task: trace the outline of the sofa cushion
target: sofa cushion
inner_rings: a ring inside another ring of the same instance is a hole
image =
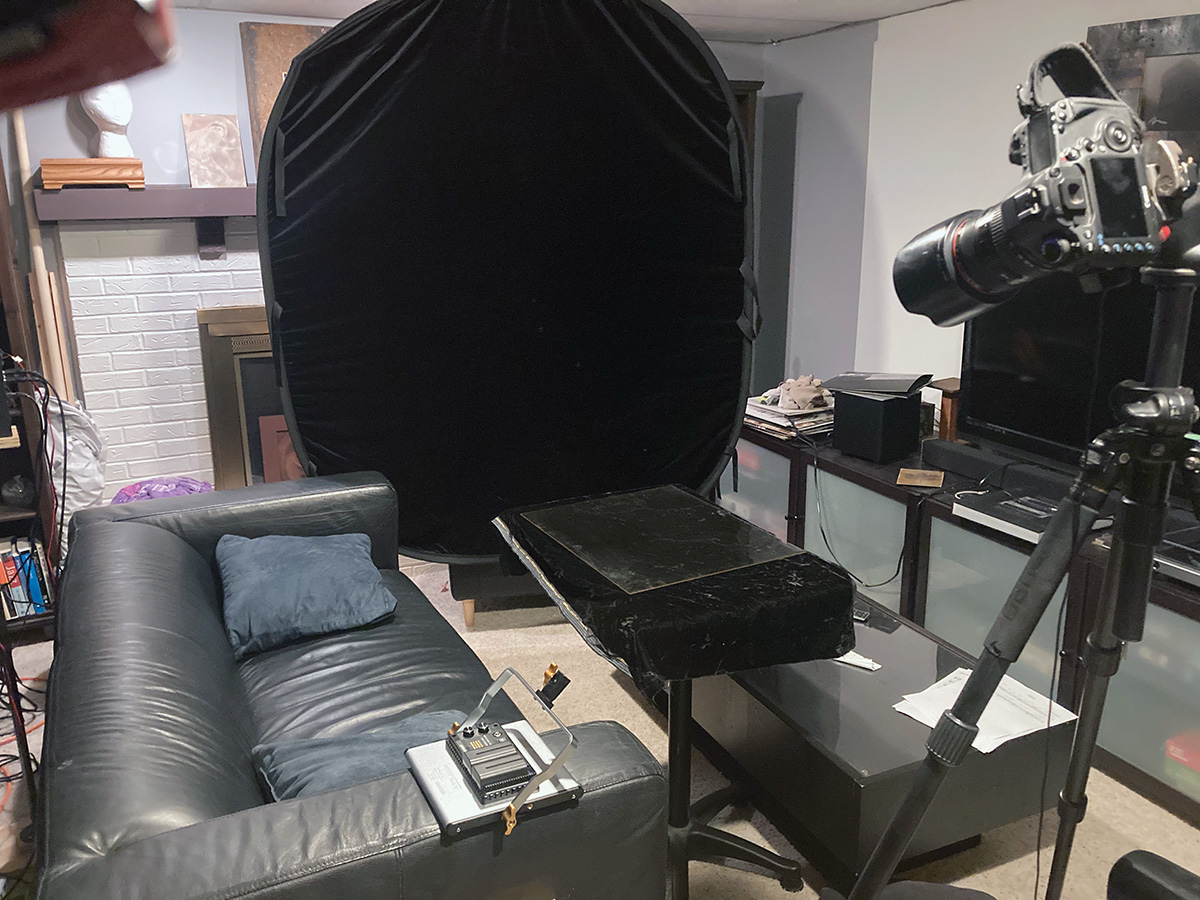
[[[391,724],[418,712],[442,710],[473,710],[491,681],[491,675],[448,622],[409,579],[398,571],[383,571],[383,583],[398,600],[392,619],[368,628],[312,638],[252,656],[239,664],[256,727],[255,743],[361,733]],[[508,722],[520,716],[515,706],[502,695],[493,702],[489,718]]]
[[[405,753],[409,749],[445,739],[450,728],[466,719],[467,714],[458,709],[420,713],[369,733],[268,743],[256,746],[253,751],[255,766],[267,794],[277,801],[322,793],[396,774],[410,769]]]
[[[383,586],[379,571],[372,563],[370,538],[364,533],[318,536],[267,535],[252,539],[231,534],[223,536],[215,549],[224,591],[223,607],[226,630],[237,659],[310,636],[356,628],[377,621],[392,613],[396,600]]]

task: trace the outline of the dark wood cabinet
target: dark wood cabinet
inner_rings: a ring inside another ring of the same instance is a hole
[[[787,541],[838,562],[865,581],[858,590],[974,657],[1034,545],[953,514],[954,492],[975,488],[974,482],[947,472],[941,489],[897,486],[896,479],[900,467],[924,467],[917,457],[884,466],[849,457],[829,447],[782,441],[745,428],[739,446],[742,455],[754,457],[755,469],[739,468],[739,479],[755,492],[752,498],[732,492],[732,472],[722,479],[722,502],[738,513],[778,531],[782,523]],[[1167,743],[1200,728],[1200,590],[1160,572],[1154,578],[1144,641],[1128,646],[1122,668],[1111,683],[1096,765],[1190,822],[1200,825],[1200,775],[1167,760]],[[1079,658],[1094,615],[1108,553],[1100,531],[1078,556],[1028,646],[1009,674],[1043,693],[1048,693],[1056,656],[1060,664],[1056,700],[1074,709],[1084,680]],[[815,521],[814,485],[823,499],[821,521]]]

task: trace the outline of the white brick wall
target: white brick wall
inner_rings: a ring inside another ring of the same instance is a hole
[[[189,221],[146,221],[111,223],[65,223],[58,228],[84,389],[84,405],[95,418],[107,442],[106,499],[126,484],[157,475],[186,475],[212,482],[213,476],[196,315],[196,309],[264,303],[254,219],[228,219],[226,260],[199,260],[194,225]]]

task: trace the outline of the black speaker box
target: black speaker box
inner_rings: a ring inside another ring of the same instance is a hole
[[[836,450],[877,463],[886,463],[901,459],[917,451],[920,441],[921,396],[919,391],[908,395],[890,395],[844,392],[836,393],[832,442]]]

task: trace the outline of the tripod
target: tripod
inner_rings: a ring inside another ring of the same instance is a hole
[[[1066,782],[1058,806],[1060,819],[1046,900],[1059,900],[1076,829],[1086,810],[1086,786],[1109,680],[1118,670],[1123,643],[1142,639],[1156,545],[1161,541],[1173,473],[1178,463],[1194,509],[1200,518],[1200,445],[1189,433],[1198,412],[1192,389],[1180,386],[1193,296],[1200,278],[1195,268],[1170,267],[1144,267],[1141,279],[1157,291],[1145,382],[1124,381],[1113,390],[1112,405],[1118,424],[1095,439],[1084,453],[1080,474],[1056,512],[986,638],[983,655],[952,708],[945,711],[927,740],[927,754],[909,792],[882,836],[850,894],[850,900],[873,900],[888,883],[947,773],[964,759],[978,730],[978,721],[1009,666],[1019,657],[1080,546],[1087,538],[1111,489],[1122,492],[1098,610],[1083,656],[1085,679]]]

